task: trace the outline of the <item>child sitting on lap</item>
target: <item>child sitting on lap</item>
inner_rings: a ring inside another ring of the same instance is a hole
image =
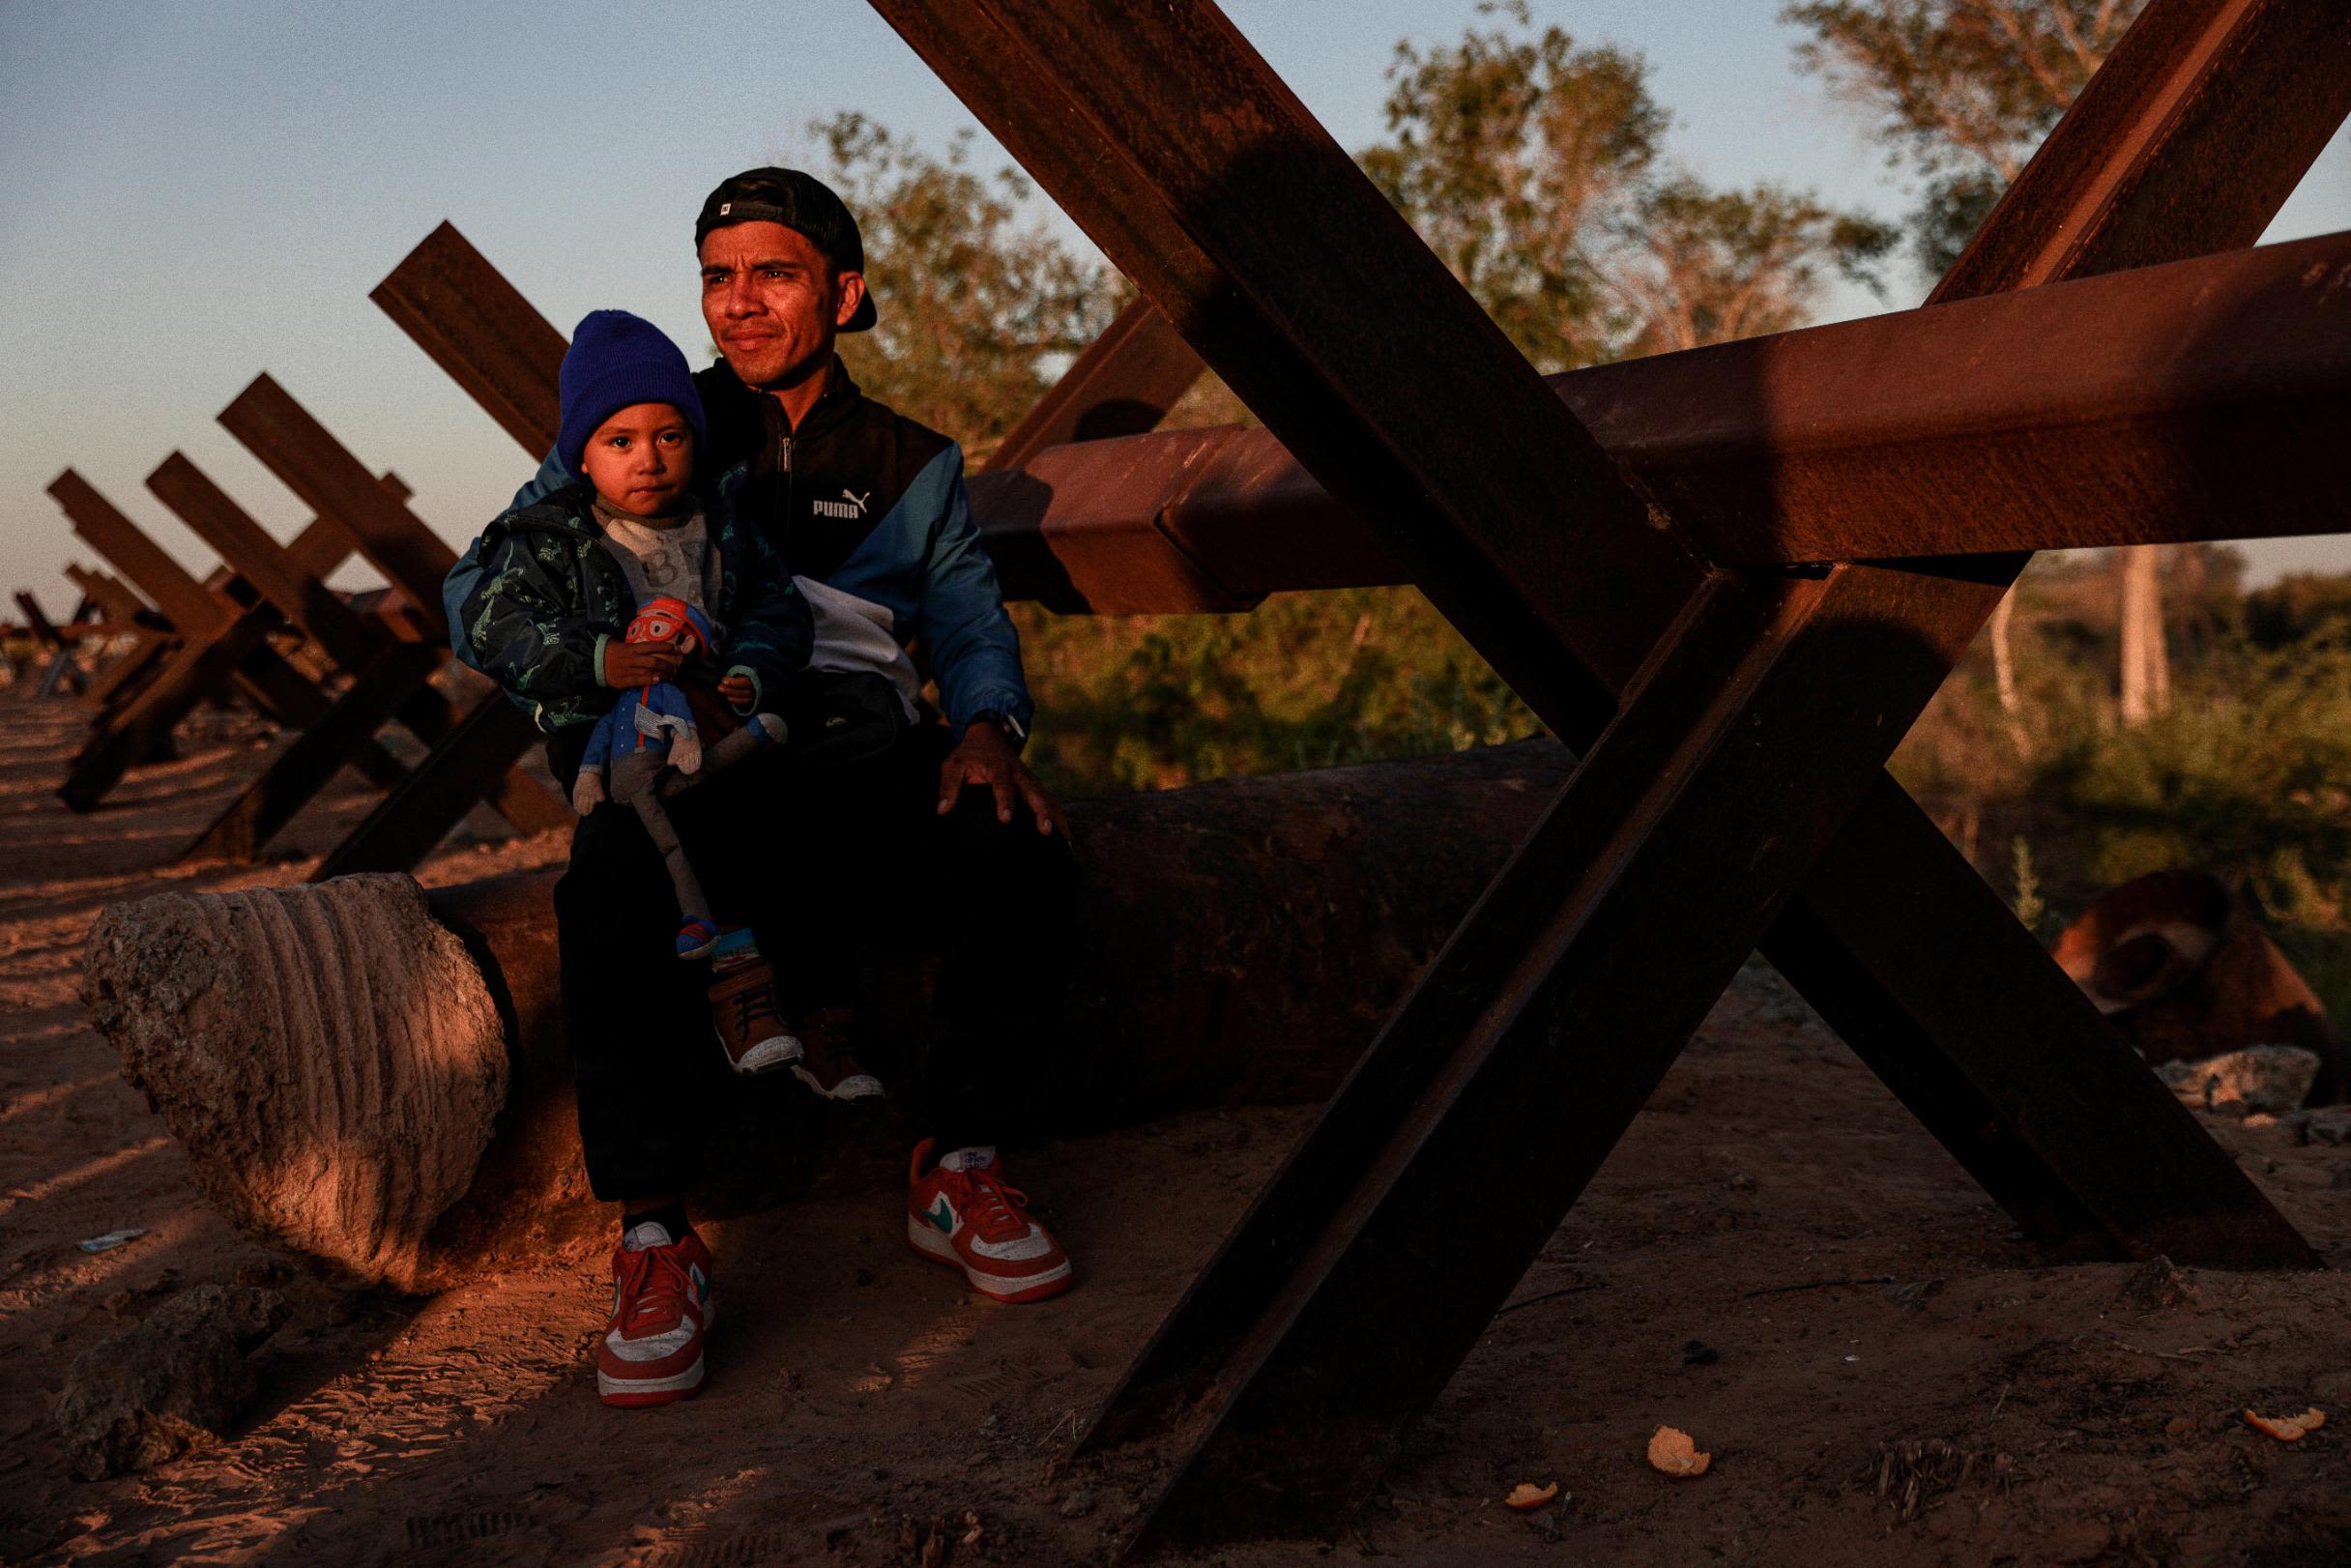
[[[463,604],[463,632],[483,670],[531,708],[549,740],[549,762],[585,815],[604,802],[637,812],[663,856],[680,901],[679,956],[711,956],[711,997],[720,1040],[735,1070],[753,1074],[795,1064],[805,1049],[786,1026],[770,971],[746,929],[716,926],[661,804],[684,781],[782,737],[771,706],[809,656],[813,628],[809,608],[761,531],[737,517],[729,501],[740,474],[696,477],[694,457],[706,435],[704,413],[683,356],[656,328],[629,313],[603,310],[582,319],[561,370],[562,421],[557,449],[566,468],[586,479],[499,517],[479,541],[480,584]],[[880,1083],[864,1076],[833,1089],[835,1098],[881,1094]]]

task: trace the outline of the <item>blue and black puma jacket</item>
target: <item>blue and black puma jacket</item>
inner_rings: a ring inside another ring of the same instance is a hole
[[[1016,631],[1004,610],[997,573],[970,513],[959,447],[946,437],[862,395],[836,358],[827,391],[796,430],[788,426],[774,399],[745,387],[722,361],[694,376],[707,418],[709,461],[722,468],[743,467],[747,473],[733,499],[736,515],[753,523],[794,574],[807,576],[885,612],[892,634],[936,678],[946,721],[957,735],[982,712],[1001,713],[1025,734],[1034,710],[1024,678]],[[453,629],[470,624],[459,611],[485,568],[479,541],[452,569],[445,590]],[[524,506],[574,480],[552,455],[514,500]],[[474,653],[457,637],[459,656],[474,663]]]
[[[602,678],[605,646],[624,637],[637,604],[626,577],[603,540],[590,485],[576,480],[508,509],[478,537],[444,586],[453,646],[465,661],[496,680],[550,738],[550,756],[570,760],[557,776],[568,777],[589,733],[617,699]],[[813,633],[810,609],[761,532],[744,520],[737,504],[749,472],[741,466],[698,494],[720,573],[716,603],[705,607],[713,624],[717,664],[753,677],[754,711],[808,661]]]

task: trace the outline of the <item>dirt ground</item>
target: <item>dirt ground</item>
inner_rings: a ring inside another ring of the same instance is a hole
[[[137,770],[102,814],[74,818],[52,796],[82,721],[71,706],[0,697],[0,1561],[455,1564],[1053,1563],[1101,1561],[1135,1502],[1060,1466],[1078,1425],[1312,1113],[1299,1107],[1205,1112],[1027,1151],[1013,1170],[1078,1261],[1080,1287],[1058,1302],[1017,1309],[981,1301],[906,1249],[886,1169],[785,1209],[711,1229],[725,1303],[704,1398],[652,1412],[601,1409],[587,1358],[610,1285],[601,1260],[555,1260],[421,1302],[334,1290],[235,1234],[197,1199],[180,1150],[129,1087],[76,1002],[81,939],[102,906],[164,887],[218,888],[298,880],[304,860],[191,872],[169,859],[267,753],[250,721],[206,713],[176,763]],[[1959,1171],[1768,970],[1744,973],[1412,1439],[1408,1456],[1338,1542],[1267,1543],[1208,1558],[1244,1566],[1336,1561],[1902,1564],[2351,1561],[2351,1276],[2191,1272],[2192,1299],[2155,1307],[2131,1292],[2132,1265],[2045,1267]],[[257,1355],[263,1398],[226,1441],[145,1473],[94,1484],[70,1479],[48,1411],[73,1358],[189,1284],[278,1280],[295,1316]],[[2207,1123],[2337,1268],[2351,1263],[2351,1147],[2299,1145],[2290,1124]],[[467,843],[497,828],[479,821],[430,863],[425,880],[448,882],[561,857],[561,842]],[[1668,1480],[1640,1458],[1658,1424],[1685,1428],[1714,1459],[1702,1478]],[[2290,1446],[2249,1430],[2240,1415],[2319,1405],[2336,1423]],[[291,848],[315,856],[366,803],[356,784],[307,820]],[[1524,1516],[1500,1502],[1515,1482],[1559,1483],[1560,1501]],[[147,1235],[93,1257],[75,1241],[128,1226]]]

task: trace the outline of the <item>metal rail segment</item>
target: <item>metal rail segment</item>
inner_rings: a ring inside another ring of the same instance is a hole
[[[1483,652],[1573,741],[1591,740],[1595,683],[1614,713],[1552,818],[1522,850],[1140,1360],[1094,1428],[1096,1445],[1126,1439],[1165,1482],[1143,1537],[1190,1540],[1334,1524],[1459,1361],[1697,1020],[1682,1002],[1641,1012],[1639,996],[1710,999],[1756,937],[1870,1061],[2020,1220],[2069,1246],[2143,1251],[2165,1239],[2215,1261],[2307,1264],[2309,1249],[2128,1054],[1877,768],[2014,575],[2016,556],[1904,567],[1835,565],[1812,579],[1735,569],[1666,500],[1630,482],[1571,416],[1545,424],[1524,392],[1541,385],[1279,81],[1210,4],[1128,8],[1070,0],[874,0],[881,12]],[[2339,5],[2157,0],[1936,295],[1939,302],[2249,244],[2351,104],[2351,74],[2324,71],[2351,25]],[[1956,993],[1954,970],[1973,968],[1978,990],[2030,997],[2046,1062],[1983,1043],[2007,1007]],[[1605,1038],[1607,1091],[1569,1095],[1563,1066]],[[1627,934],[1670,909],[1674,943],[1630,946]],[[1465,1235],[1452,1216],[1504,1210]],[[2249,103],[2229,82],[2275,89]]]

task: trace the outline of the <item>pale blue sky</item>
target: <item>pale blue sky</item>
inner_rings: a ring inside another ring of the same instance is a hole
[[[267,368],[371,466],[395,468],[419,490],[418,510],[454,543],[479,528],[531,464],[366,299],[367,290],[438,221],[449,218],[560,327],[593,307],[626,306],[658,321],[693,355],[706,343],[696,311],[689,229],[703,192],[721,176],[753,162],[814,160],[801,130],[811,118],[855,107],[937,148],[971,117],[858,0],[720,0],[687,9],[580,0],[493,6],[440,0],[375,8],[274,0],[9,0],[0,6],[0,588],[34,587],[52,607],[67,595],[58,567],[83,558],[44,488],[71,463],[193,566],[212,558],[145,490],[142,477],[178,446],[284,537],[302,518],[298,505],[213,421],[254,373]],[[1907,201],[1856,122],[1794,69],[1777,0],[1535,0],[1536,18],[1641,51],[1675,120],[1672,154],[1719,184],[1776,179],[1893,217]],[[1378,137],[1384,71],[1398,39],[1447,42],[1476,19],[1474,0],[1228,0],[1230,14],[1345,146]],[[2273,240],[2351,227],[2351,141],[2337,138],[2272,233]],[[2351,567],[2351,543],[2333,539],[2256,546],[2257,565]],[[1834,314],[1879,308],[1867,294],[1848,291]]]

